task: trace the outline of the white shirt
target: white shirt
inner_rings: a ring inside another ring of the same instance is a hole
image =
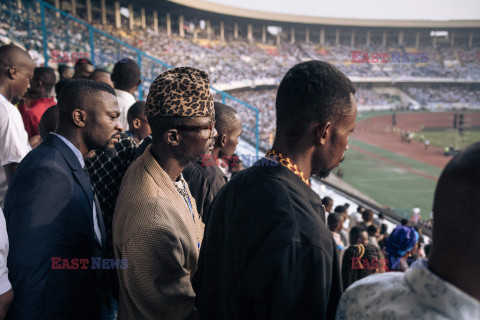
[[[7,100],[4,96],[0,94],[0,170],[4,171],[3,165],[4,166],[11,163],[20,163],[21,161],[31,149],[28,140],[28,134],[25,129],[21,115],[18,109]],[[4,172],[0,176],[0,185],[6,185],[6,178]],[[0,203],[3,201],[7,189],[3,188],[0,191]]]
[[[125,131],[129,129],[128,127],[127,114],[128,111],[131,106],[136,102],[135,97],[131,94],[125,91],[117,89],[115,89],[116,94],[119,107],[120,111],[120,115],[119,120],[123,127]]]
[[[349,319],[367,319],[372,320],[379,319],[419,319],[426,320],[431,319],[439,320],[450,319],[454,320],[461,319],[480,319],[480,302],[475,299],[448,282],[443,280],[419,263],[405,272],[391,272],[369,276],[352,284],[342,296],[336,315],[336,320]]]
[[[11,284],[8,278],[7,259],[9,247],[9,244],[4,213],[0,207],[0,294],[3,294],[8,291],[12,288]]]
[[[54,135],[61,139],[75,154],[80,163],[81,167],[83,168],[85,167],[85,163],[83,157],[83,156],[79,150],[68,140],[62,136],[56,133],[50,132]],[[99,227],[95,201],[94,199],[93,204],[93,216],[94,230],[97,237],[100,243],[101,243],[101,232]],[[93,190],[93,191],[95,195],[95,191]]]

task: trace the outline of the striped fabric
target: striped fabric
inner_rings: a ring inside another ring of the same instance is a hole
[[[197,267],[199,251],[197,240],[202,241],[204,226],[197,212],[195,201],[187,188],[194,210],[195,222],[186,203],[167,174],[153,157],[149,146],[142,156],[130,166],[123,180],[115,209],[113,224],[113,237],[115,258],[128,260],[128,268],[118,270],[120,291],[119,310],[119,319],[194,319],[198,316],[194,304],[195,295],[191,282]]]

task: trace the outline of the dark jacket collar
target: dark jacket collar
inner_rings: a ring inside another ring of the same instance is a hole
[[[61,139],[56,136],[52,134],[48,134],[42,143],[43,144],[51,146],[55,148],[63,155],[71,169],[75,171],[83,170],[80,163],[75,154],[70,148],[69,146],[64,143]]]

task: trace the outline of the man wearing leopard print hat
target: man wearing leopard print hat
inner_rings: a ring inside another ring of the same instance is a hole
[[[194,303],[195,296],[191,281],[196,270],[200,246],[204,227],[197,211],[195,202],[181,173],[190,162],[201,160],[201,155],[211,152],[216,134],[213,96],[210,91],[210,81],[208,75],[203,71],[187,67],[180,67],[165,72],[158,76],[151,86],[146,102],[145,112],[152,130],[153,143],[129,168],[123,180],[116,205],[113,224],[113,237],[115,258],[128,260],[128,268],[118,269],[120,291],[119,304],[119,319],[190,319],[198,316]]]

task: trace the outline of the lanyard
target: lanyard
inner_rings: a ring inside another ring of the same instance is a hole
[[[184,186],[184,190],[188,201],[187,202],[189,209],[193,219],[195,225],[196,225],[195,220],[194,214],[193,212],[193,208],[191,203],[190,198],[186,189],[185,184]],[[199,251],[200,249],[200,242],[198,240],[198,235],[197,238],[197,244]]]

